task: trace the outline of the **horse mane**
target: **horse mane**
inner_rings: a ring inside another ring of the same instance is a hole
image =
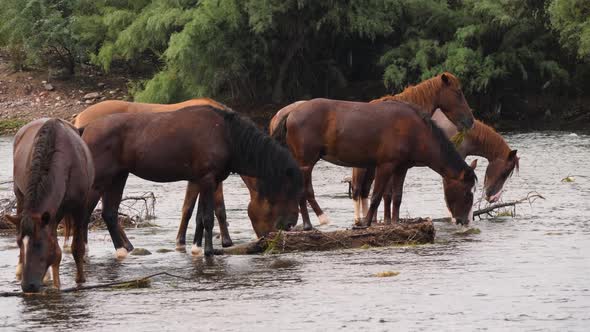
[[[456,171],[459,172],[465,170],[468,174],[472,174],[475,181],[477,181],[477,177],[472,169],[464,160],[460,155],[454,145],[446,136],[444,132],[432,119],[428,114],[426,114],[414,105],[409,103],[406,103],[425,123],[433,135],[435,140],[438,142],[441,155],[444,156],[446,164]]]
[[[490,126],[479,120],[476,120],[473,128],[466,133],[466,136],[475,141],[480,142],[484,150],[483,154],[491,158],[496,157],[507,157],[511,150],[503,137]]]
[[[43,124],[37,133],[32,153],[30,167],[28,171],[28,176],[29,180],[27,185],[24,203],[25,210],[29,210],[34,208],[40,204],[42,199],[46,196],[48,190],[51,184],[51,177],[49,177],[50,170],[55,149],[55,144],[57,128],[60,120],[56,119],[50,119]]]
[[[232,171],[242,174],[249,175],[254,171],[261,181],[257,181],[257,192],[263,197],[271,198],[284,188],[285,176],[290,177],[293,185],[287,186],[287,196],[292,197],[298,194],[302,187],[302,177],[298,165],[292,157],[289,151],[269,136],[265,134],[249,119],[237,113],[229,108],[221,109],[214,107],[209,108],[223,117],[229,129],[231,156],[231,165]]]
[[[452,74],[447,72],[441,74],[426,80],[416,85],[411,85],[405,88],[401,93],[394,95],[387,95],[369,102],[373,103],[385,101],[399,100],[413,103],[421,107],[425,111],[430,112],[434,109],[433,101],[438,93],[443,87],[442,74],[446,75],[451,86],[459,88],[460,86],[460,82],[458,78]]]

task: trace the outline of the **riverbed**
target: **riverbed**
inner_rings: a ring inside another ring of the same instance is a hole
[[[224,331],[247,330],[372,330],[587,330],[590,321],[590,134],[569,132],[506,133],[507,141],[520,157],[520,172],[514,174],[505,187],[504,201],[520,199],[534,190],[547,199],[516,207],[516,216],[477,218],[472,226],[481,230],[480,234],[458,235],[456,226],[437,222],[437,241],[431,245],[349,250],[315,253],[246,256],[193,257],[189,252],[174,252],[176,233],[186,183],[154,183],[130,176],[124,195],[152,192],[157,196],[155,227],[128,229],[127,234],[134,245],[152,251],[150,256],[130,256],[121,261],[116,260],[108,231],[92,231],[89,236],[89,263],[85,265],[88,284],[130,279],[162,271],[188,277],[190,281],[167,277],[156,277],[148,289],[108,289],[58,295],[0,298],[0,330],[107,330],[154,331],[187,329]],[[353,220],[353,205],[347,194],[347,185],[341,181],[352,172],[348,169],[321,162],[315,167],[313,179],[317,199],[332,222],[318,229],[328,231],[350,227]],[[408,172],[400,217],[447,217],[440,176],[426,168],[414,168]],[[250,241],[255,237],[246,213],[248,193],[239,176],[231,175],[224,184],[230,233],[235,243]],[[18,254],[14,236],[2,236],[0,240],[0,292],[17,291],[21,288],[14,275]],[[12,137],[0,137],[0,183],[12,177]],[[70,254],[64,254],[61,267],[62,287],[74,287],[75,264]],[[480,180],[476,196],[480,198],[486,162],[480,157],[477,173]],[[11,196],[11,186],[0,184],[0,197]],[[381,278],[374,275],[386,271],[400,272],[395,276]],[[187,242],[192,242],[194,219],[190,223]],[[310,208],[313,225],[319,224]],[[573,182],[561,182],[569,175]],[[214,246],[221,247],[219,239],[215,239]]]

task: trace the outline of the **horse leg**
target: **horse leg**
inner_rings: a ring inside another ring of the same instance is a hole
[[[319,220],[320,225],[324,225],[329,224],[329,220],[327,216],[316,201],[312,181],[312,176],[313,166],[308,167],[304,167],[304,171],[305,191],[306,200],[307,200],[314,211]]]
[[[379,165],[376,169],[375,183],[374,186],[369,209],[365,219],[368,226],[370,226],[377,211],[378,207],[380,203],[386,186],[392,174],[394,167],[392,163],[386,163]]]
[[[191,251],[192,255],[198,256],[202,255],[202,241],[204,229],[203,222],[203,213],[204,209],[203,204],[203,198],[202,194],[198,201],[197,213],[195,217],[195,234]]]
[[[197,214],[204,230],[203,234],[205,239],[204,250],[205,256],[213,256],[213,240],[214,212],[214,192],[217,185],[215,184],[213,176],[206,176],[200,183],[201,190],[200,195],[198,210]],[[195,237],[195,241],[193,248],[197,247],[197,231]]]
[[[217,218],[220,230],[222,245],[222,247],[230,247],[234,245],[229,234],[226,212],[225,204],[224,203],[223,186],[222,182],[220,182],[214,195],[215,205],[215,215]]]
[[[375,168],[365,168],[365,174],[361,182],[360,189],[361,190],[360,195],[360,202],[361,216],[365,217],[368,212],[369,197],[371,186],[375,177]],[[376,222],[376,213],[373,218],[373,222]]]
[[[303,224],[303,230],[311,230],[313,229],[308,212],[307,207],[308,195],[309,191],[308,187],[312,185],[310,180],[311,176],[311,171],[310,167],[301,167],[301,171],[303,176],[304,189],[304,193],[301,198],[299,203],[300,207],[300,212],[302,216]]]
[[[111,187],[103,192],[102,197],[103,208],[102,215],[103,219],[107,225],[110,235],[116,250],[116,254],[117,258],[125,258],[129,252],[133,250],[133,246],[128,240],[118,222],[118,211],[126,181],[129,173],[123,173],[113,178]]]
[[[69,215],[67,215],[61,220],[63,221],[64,239],[62,249],[63,247],[63,251],[67,252],[71,249],[70,238],[72,230],[71,220],[69,219]]]
[[[362,222],[361,211],[361,189],[364,177],[365,177],[366,169],[360,168],[353,168],[353,170],[350,185],[352,192],[352,197],[354,204],[354,224],[359,226]]]
[[[14,188],[14,192],[16,197],[17,204],[16,205],[17,218],[18,217],[22,216],[23,209],[24,209],[23,205],[24,195],[17,189],[15,184]],[[23,265],[22,256],[22,252],[19,252],[18,261],[16,270],[15,274],[17,281],[22,281]],[[17,232],[18,230],[21,227],[17,227]]]
[[[84,262],[84,258],[86,250],[86,244],[88,229],[88,222],[89,216],[87,211],[83,211],[79,212],[72,216],[74,219],[73,231],[72,250],[72,255],[73,255],[77,270],[75,282],[78,283],[84,283],[85,281],[84,270],[83,266]]]
[[[197,198],[199,194],[199,187],[197,183],[189,181],[187,185],[182,211],[181,221],[179,227],[176,240],[176,250],[184,251],[186,243],[186,235],[188,224],[192,215]]]
[[[398,167],[395,171],[392,177],[391,193],[393,201],[392,204],[392,214],[393,222],[399,222],[399,216],[401,201],[402,203],[403,187],[404,182],[407,172],[407,168]]]
[[[388,183],[384,192],[383,198],[384,208],[384,223],[387,224],[391,224],[391,203],[392,199],[393,181],[393,176]]]

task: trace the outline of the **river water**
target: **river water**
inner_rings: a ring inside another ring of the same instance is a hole
[[[111,241],[106,231],[94,231],[89,234],[90,258],[85,270],[88,284],[129,279],[164,271],[188,277],[190,281],[166,277],[155,278],[150,288],[138,289],[99,290],[58,295],[0,298],[0,330],[105,330],[154,331],[188,329],[205,330],[373,330],[588,330],[590,322],[590,134],[563,132],[507,133],[508,144],[519,151],[521,170],[507,183],[504,201],[518,199],[535,190],[547,199],[517,206],[517,217],[499,217],[476,220],[473,226],[481,230],[481,234],[457,235],[455,225],[437,224],[437,241],[433,245],[260,256],[227,256],[208,259],[174,251],[160,253],[157,249],[174,249],[185,183],[158,184],[131,177],[125,195],[153,191],[157,197],[155,227],[127,230],[128,235],[136,247],[146,248],[154,254],[147,256],[130,256],[122,261],[116,261]],[[342,179],[350,174],[350,170],[321,162],[314,171],[315,194],[333,223],[319,229],[330,230],[348,228],[352,224],[353,207]],[[440,177],[428,168],[414,168],[408,173],[401,216],[446,217]],[[246,211],[249,194],[238,176],[230,176],[225,185],[230,232],[235,243],[250,241],[254,236]],[[14,276],[18,250],[13,236],[0,237],[0,292],[21,290]],[[11,137],[0,138],[0,182],[9,179],[12,172]],[[74,287],[75,264],[70,254],[64,254],[61,267],[62,287]],[[386,271],[400,272],[396,277],[378,278],[374,274]],[[487,163],[480,159],[477,173],[481,180]],[[0,188],[0,197],[10,196],[11,188],[5,185]],[[574,178],[574,182],[560,182],[568,174]],[[187,243],[192,239],[193,221]]]

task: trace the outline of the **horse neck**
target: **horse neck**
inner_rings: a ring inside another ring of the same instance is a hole
[[[433,79],[429,79],[414,86],[407,87],[404,91],[398,94],[383,97],[377,100],[378,101],[397,100],[412,103],[419,106],[422,111],[427,113],[431,117],[436,109],[436,105],[435,101],[437,97],[440,87],[436,86]]]
[[[476,120],[474,127],[467,134],[462,145],[466,147],[467,155],[473,155],[480,156],[487,159],[489,161],[501,158],[508,156],[510,149],[503,137],[491,128],[478,120]]]
[[[445,178],[457,178],[461,172],[465,167],[465,163],[463,159],[455,149],[451,145],[448,149],[453,149],[453,151],[445,151],[441,147],[439,140],[444,138],[437,138],[430,129],[428,132],[429,137],[421,141],[426,142],[430,141],[429,148],[425,151],[422,157],[423,161],[423,164],[427,166]]]

